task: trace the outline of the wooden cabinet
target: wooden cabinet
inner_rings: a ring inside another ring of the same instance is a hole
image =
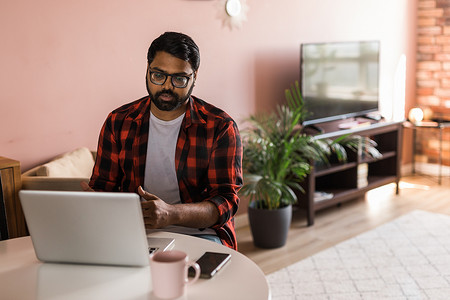
[[[350,200],[362,197],[367,191],[389,183],[397,183],[396,194],[400,193],[398,185],[400,178],[401,156],[402,128],[402,122],[373,122],[369,125],[352,129],[339,130],[339,122],[329,122],[318,125],[324,132],[316,136],[318,138],[334,138],[346,134],[365,136],[369,137],[378,143],[377,149],[383,154],[381,158],[376,159],[352,152],[348,154],[348,161],[344,163],[333,163],[329,165],[321,166],[315,165],[312,171],[303,183],[304,193],[298,192],[299,206],[306,209],[308,226],[313,225],[316,211]]]
[[[4,157],[0,157],[0,240],[18,237],[27,235],[27,231],[24,217],[21,205],[19,200],[18,193],[21,187],[21,181],[20,162],[10,159]]]

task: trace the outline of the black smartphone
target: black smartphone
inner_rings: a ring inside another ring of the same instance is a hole
[[[206,252],[196,261],[199,265],[201,270],[200,278],[210,278],[214,276],[231,258],[231,254],[224,253],[210,252]],[[193,277],[195,275],[195,271],[193,268],[189,268],[189,276]]]

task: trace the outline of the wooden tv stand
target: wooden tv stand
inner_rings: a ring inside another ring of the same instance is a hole
[[[319,138],[335,138],[346,134],[366,136],[378,143],[377,149],[382,153],[382,158],[376,159],[351,152],[348,153],[348,161],[344,163],[333,163],[329,165],[315,165],[303,183],[304,193],[298,191],[299,207],[306,209],[308,226],[313,225],[316,211],[351,200],[363,197],[367,191],[391,183],[396,183],[396,193],[399,194],[400,168],[401,162],[402,122],[375,121],[362,118],[363,119],[333,121],[315,125],[323,131],[315,136]],[[353,128],[343,129],[342,122],[357,121],[360,125]],[[317,193],[315,198],[315,192],[322,192],[321,194]]]

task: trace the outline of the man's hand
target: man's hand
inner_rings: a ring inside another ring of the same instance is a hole
[[[140,186],[138,189],[138,193],[145,201],[141,202],[145,226],[146,228],[151,229],[161,228],[170,225],[177,225],[195,228],[207,228],[216,224],[219,218],[219,213],[217,208],[211,201],[204,201],[199,203],[179,204],[170,205],[155,195],[145,191]]]
[[[175,224],[175,206],[168,204],[159,198],[155,195],[148,192],[144,191],[141,185],[138,189],[138,194],[146,201],[142,201],[141,203],[145,227],[149,229],[155,229],[164,227],[170,225]]]

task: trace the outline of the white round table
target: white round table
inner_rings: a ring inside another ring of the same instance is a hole
[[[37,260],[30,237],[23,237],[0,242],[0,299],[67,299],[157,299],[152,292],[150,267],[122,267],[64,264],[43,263]],[[255,263],[242,254],[227,247],[202,239],[184,235],[164,232],[159,232],[150,236],[171,237],[175,238],[174,249],[181,250],[188,253],[190,259],[196,260],[206,251],[224,252],[232,254],[231,260],[212,279],[200,279],[195,283],[187,287],[187,293],[179,299],[211,300],[230,299],[254,300],[271,299],[270,290],[266,279],[263,273]]]

